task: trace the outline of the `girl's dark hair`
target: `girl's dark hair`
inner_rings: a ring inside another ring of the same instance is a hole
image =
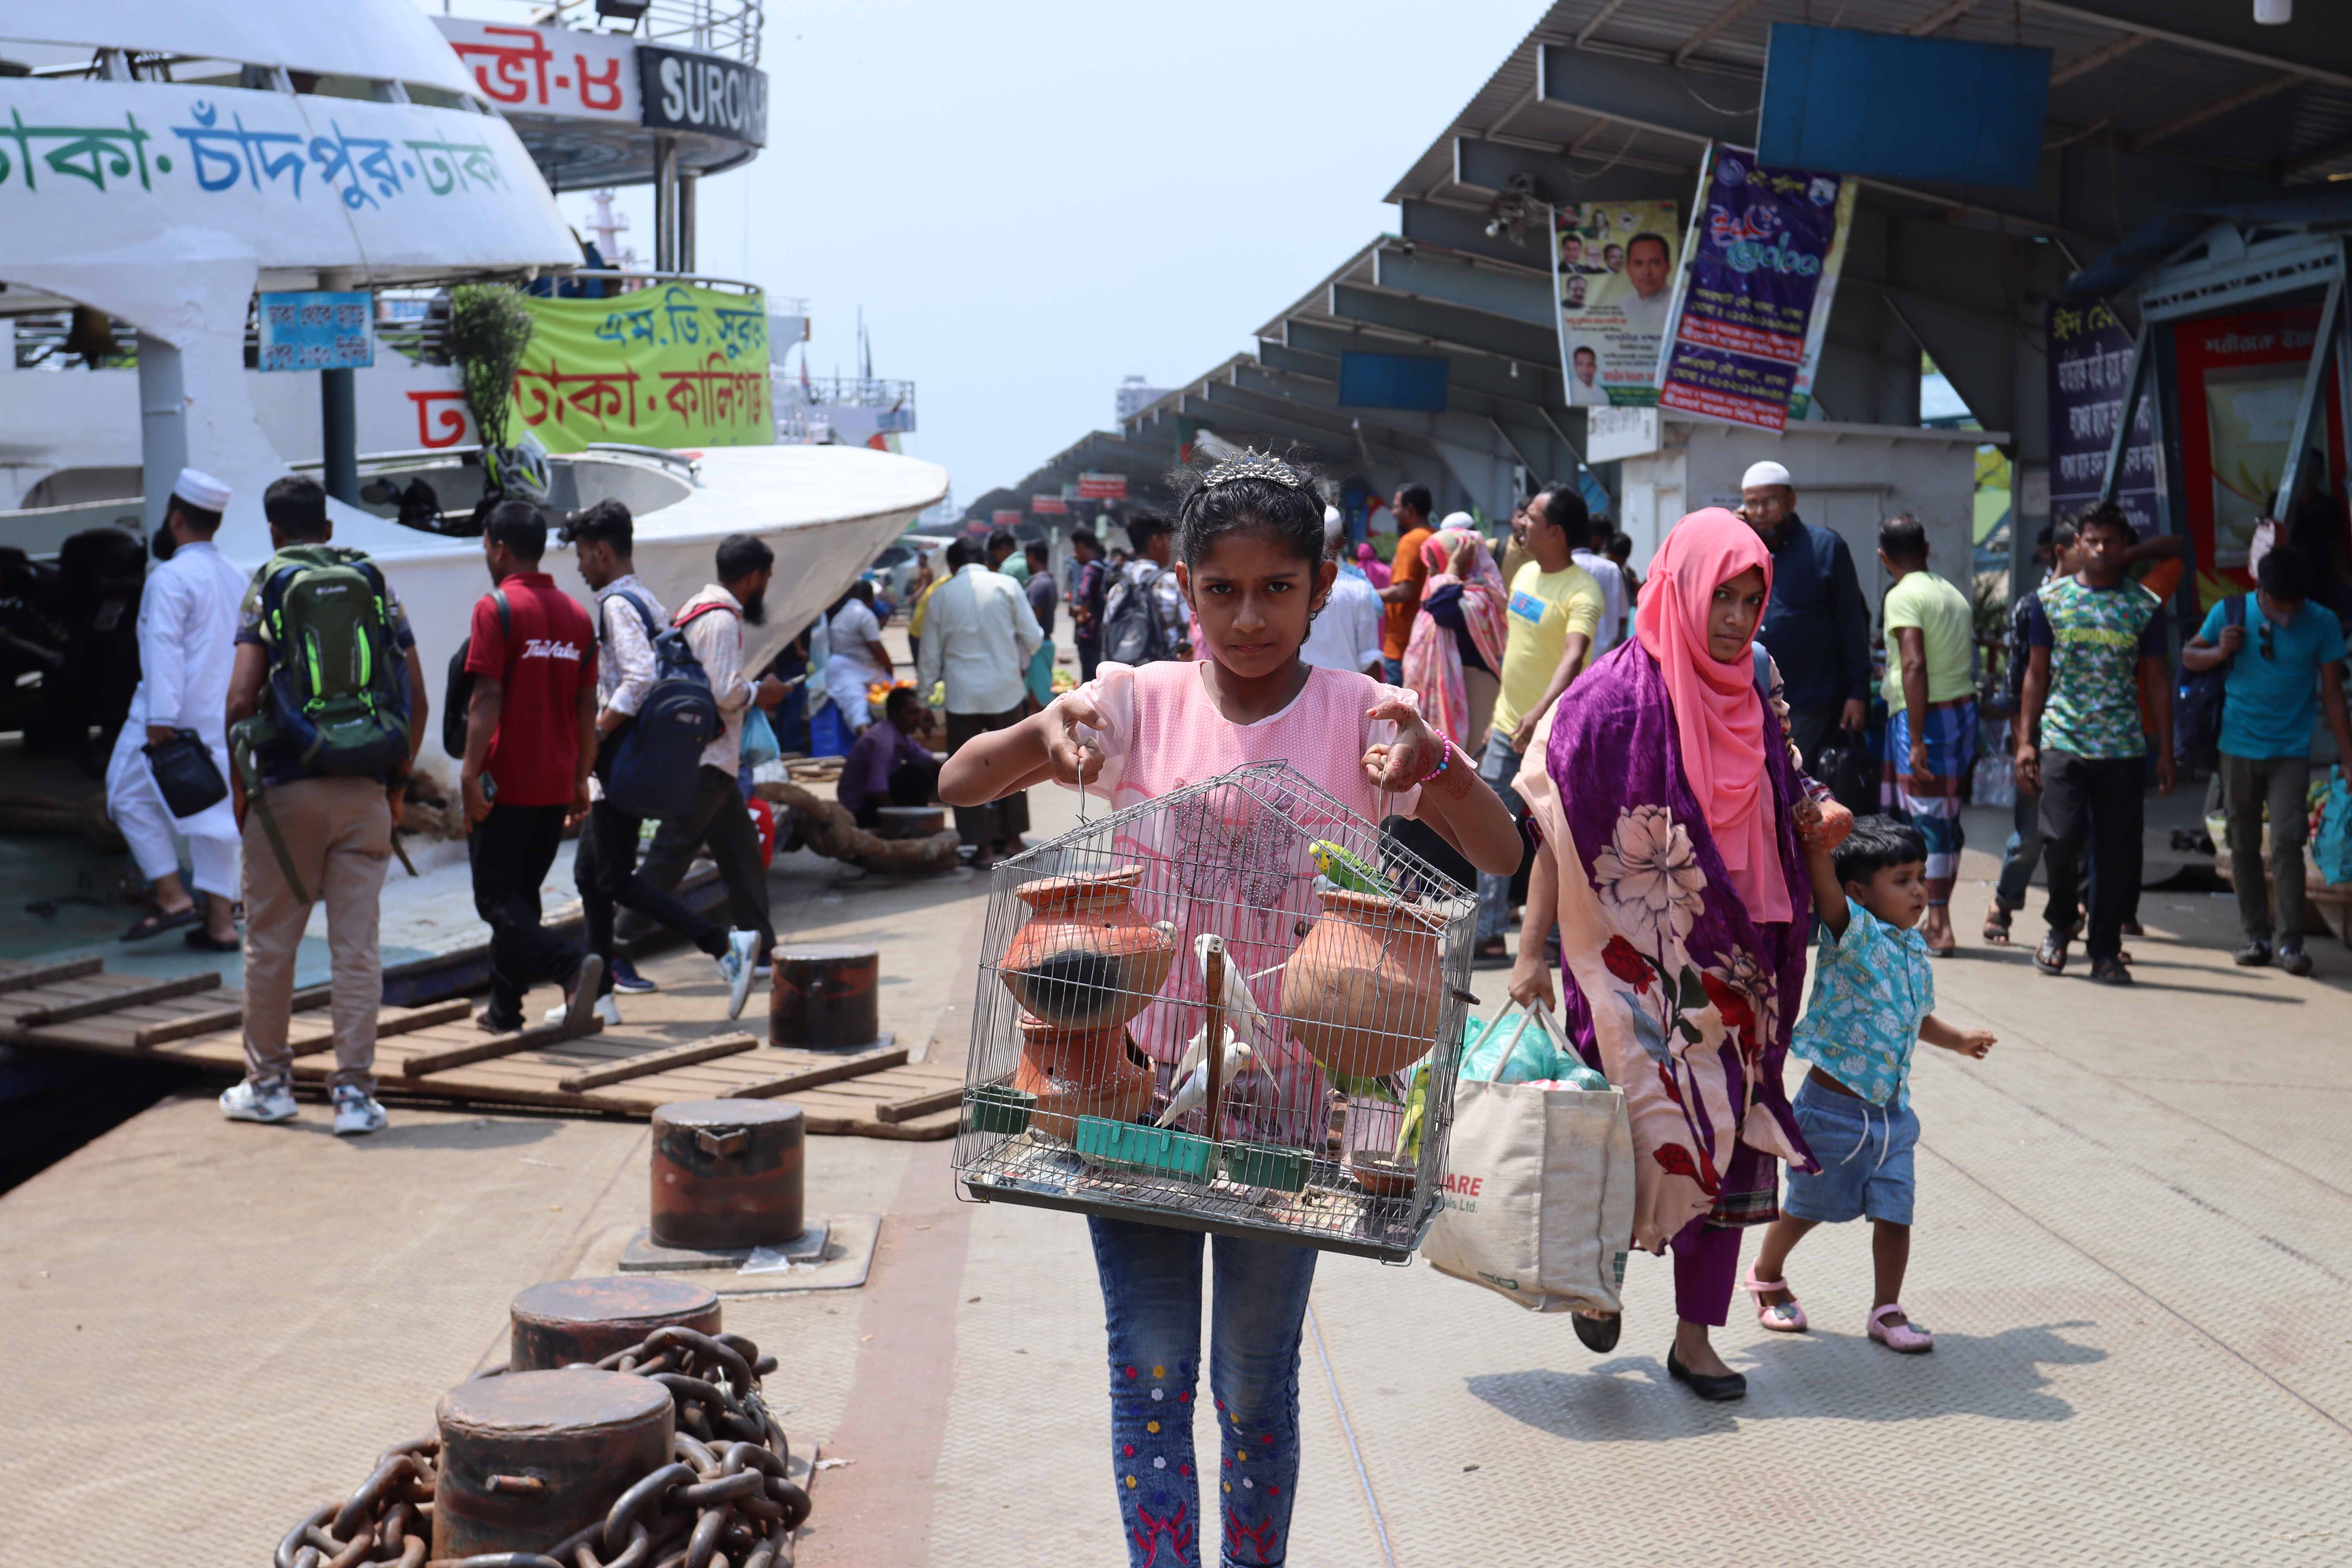
[[[1324,561],[1324,502],[1315,486],[1317,469],[1295,449],[1284,457],[1250,451],[1204,469],[1181,468],[1170,475],[1169,485],[1180,497],[1175,549],[1179,560],[1196,568],[1220,538],[1244,531],[1269,533],[1282,548],[1314,567]]]
[[[1923,835],[1909,824],[1886,816],[1868,816],[1855,818],[1848,836],[1832,853],[1833,870],[1840,882],[1868,882],[1877,872],[1887,868],[1927,859],[1927,846]]]

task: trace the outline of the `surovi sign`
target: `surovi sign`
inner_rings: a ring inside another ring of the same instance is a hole
[[[641,45],[636,49],[644,125],[649,128],[697,132],[764,147],[767,108],[767,81],[763,73],[753,68],[706,55]]]

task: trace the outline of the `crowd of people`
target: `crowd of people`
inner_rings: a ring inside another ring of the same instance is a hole
[[[274,552],[256,574],[233,568],[214,544],[229,490],[193,468],[181,473],[168,501],[139,616],[142,679],[109,772],[108,803],[150,885],[151,909],[122,937],[139,942],[181,929],[193,949],[243,952],[245,1077],[219,1098],[229,1119],[274,1124],[297,1118],[289,1035],[298,950],[313,907],[325,906],[335,1067],[329,1079],[337,1133],[371,1133],[387,1123],[374,1092],[374,1045],[382,991],[380,903],[433,704],[399,595],[365,553],[336,545],[325,491],[308,477],[276,480],[262,498]],[[523,1030],[527,993],[551,983],[564,996],[541,1020],[569,1033],[620,1019],[614,991],[652,991],[614,946],[662,925],[712,957],[737,1016],[774,942],[762,853],[740,774],[746,717],[777,708],[794,685],[746,668],[743,628],[761,623],[774,554],[759,538],[737,534],[716,548],[715,579],[671,615],[633,571],[633,518],[618,501],[602,500],[562,523],[594,604],[583,607],[541,569],[551,522],[537,503],[510,499],[488,509],[480,547],[490,587],[473,606],[467,640],[453,661],[442,741],[456,759],[475,909],[488,930],[488,997],[475,1021],[493,1035]],[[567,833],[575,829],[584,941],[547,926],[540,893]],[[676,897],[696,855],[709,854],[726,885],[730,925],[718,925]],[[630,751],[656,757],[661,740],[637,720],[649,703],[663,705],[660,735],[687,735],[649,795]],[[194,875],[184,884],[174,835],[186,842]],[[660,821],[640,866],[641,828],[653,814]]]

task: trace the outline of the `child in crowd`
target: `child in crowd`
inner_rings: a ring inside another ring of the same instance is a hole
[[[1353,670],[1309,667],[1299,658],[1311,619],[1331,589],[1338,565],[1325,555],[1324,505],[1305,468],[1268,456],[1246,454],[1213,467],[1190,489],[1178,520],[1176,579],[1196,618],[1206,659],[1100,664],[1095,679],[1016,725],[972,738],[943,767],[940,794],[953,805],[979,805],[1049,779],[1087,788],[1122,808],[1252,763],[1282,760],[1366,821],[1396,813],[1425,820],[1482,870],[1508,873],[1520,858],[1517,826],[1470,760],[1423,722],[1410,694]],[[1096,1216],[1088,1219],[1106,1310],[1112,1397],[1113,1477],[1133,1564],[1195,1564],[1210,1557],[1202,1526],[1192,1432],[1202,1324],[1202,1237],[1196,1232]],[[1306,1247],[1220,1236],[1213,1241],[1215,1286],[1210,1375],[1222,1447],[1223,1561],[1241,1565],[1284,1562],[1298,1464],[1297,1370],[1302,1322],[1317,1254]],[[1132,1038],[1166,1073],[1201,1015],[1182,964],[1161,1000],[1133,1025]],[[1301,1089],[1285,1102],[1322,1106],[1313,1061],[1301,1058],[1274,1070]],[[1280,937],[1273,958],[1244,946],[1251,973],[1286,956],[1296,938]],[[1202,821],[1202,837],[1253,833],[1256,825]],[[1223,899],[1187,900],[1186,921],[1234,907]],[[1246,842],[1233,856],[1232,875],[1256,877]]]
[[[1865,1215],[1874,1222],[1874,1300],[1865,1328],[1869,1337],[1901,1353],[1931,1352],[1932,1334],[1909,1320],[1898,1301],[1909,1254],[1915,1189],[1913,1154],[1920,1125],[1909,1104],[1907,1079],[1915,1040],[1981,1059],[1997,1042],[1989,1031],[1958,1029],[1933,1016],[1934,981],[1928,949],[1916,928],[1927,908],[1925,840],[1916,828],[1886,816],[1862,817],[1833,853],[1807,852],[1816,909],[1824,928],[1811,1000],[1791,1037],[1790,1053],[1813,1064],[1791,1107],[1821,1169],[1818,1174],[1790,1173],[1781,1218],[1773,1223],[1743,1287],[1755,1295],[1760,1325],[1775,1331],[1802,1331],[1808,1320],[1784,1278],[1785,1258],[1801,1239],[1820,1223],[1843,1223]]]

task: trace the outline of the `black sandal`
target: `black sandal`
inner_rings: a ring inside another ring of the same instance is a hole
[[[200,928],[187,932],[184,940],[187,946],[197,951],[224,953],[241,951],[241,942],[236,935],[226,939],[214,938],[207,930]]]
[[[2042,973],[2053,975],[2062,974],[2066,965],[2068,937],[2053,930],[2047,933],[2034,953],[2033,962]]]
[[[152,911],[137,921],[121,934],[119,940],[126,943],[147,940],[167,931],[199,923],[204,918],[201,907],[192,904],[187,909],[174,912]]]
[[[2011,911],[1996,904],[1987,914],[1981,934],[1982,940],[1990,945],[2010,945],[2011,931]]]

